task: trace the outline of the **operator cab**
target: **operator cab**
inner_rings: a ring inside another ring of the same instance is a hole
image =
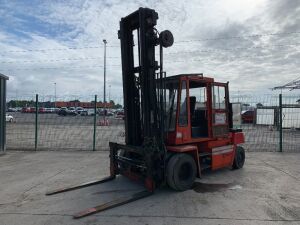
[[[205,77],[201,74],[183,74],[165,78],[166,102],[165,116],[166,120],[165,125],[167,135],[166,142],[169,145],[175,145],[199,142],[217,138],[228,138],[229,132],[229,124],[228,120],[229,116],[228,83],[223,83],[215,82],[213,78]]]

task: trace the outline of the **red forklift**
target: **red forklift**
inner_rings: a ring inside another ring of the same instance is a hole
[[[240,129],[233,129],[232,122],[232,109],[229,99],[228,83],[221,83],[200,73],[190,74],[183,74],[167,77],[163,69],[163,49],[172,46],[174,41],[172,33],[167,30],[160,32],[155,28],[158,19],[158,15],[154,10],[146,8],[140,8],[136,11],[121,19],[118,35],[121,42],[122,68],[125,122],[125,144],[110,142],[110,176],[102,179],[46,193],[50,195],[55,194],[109,181],[121,174],[133,180],[143,183],[146,189],[140,192],[93,207],[76,214],[73,218],[79,218],[133,201],[151,195],[157,188],[167,185],[177,191],[184,191],[192,188],[196,177],[201,177],[204,170],[216,170],[222,168],[238,169],[243,167],[245,159],[245,150],[239,145],[244,143],[244,135]],[[157,49],[159,53],[159,63],[155,58]]]

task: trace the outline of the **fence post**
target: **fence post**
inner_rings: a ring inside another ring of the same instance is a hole
[[[38,94],[36,94],[35,109],[35,151],[37,151],[38,137]]]
[[[94,123],[93,138],[93,151],[97,150],[96,149],[96,127],[97,111],[97,95],[95,95],[94,104]]]
[[[279,94],[279,151],[282,152],[283,150],[283,138],[282,123],[282,94]]]

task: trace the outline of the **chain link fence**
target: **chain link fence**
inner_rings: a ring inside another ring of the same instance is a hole
[[[7,150],[108,150],[108,143],[111,141],[122,143],[124,142],[124,113],[114,105],[107,105],[105,113],[100,102],[95,105],[96,96],[81,98],[76,97],[76,101],[72,96],[54,101],[52,97],[46,97],[31,96],[15,101],[8,101],[9,114],[13,116],[13,121],[7,123]],[[275,151],[296,152],[300,152],[300,111],[299,96],[285,95],[264,95],[259,97],[249,95],[239,96],[231,96],[231,102],[233,103],[234,123],[234,127],[243,129],[246,141],[244,146],[247,151]]]

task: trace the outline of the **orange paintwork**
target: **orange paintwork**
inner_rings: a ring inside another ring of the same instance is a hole
[[[232,166],[235,154],[236,145],[239,144],[244,143],[244,134],[241,132],[233,133],[235,132],[230,132],[217,136],[213,136],[213,128],[222,126],[229,131],[229,124],[228,117],[229,119],[228,83],[224,83],[214,82],[213,78],[204,77],[195,75],[181,75],[177,78],[180,82],[177,99],[176,127],[174,131],[168,133],[166,141],[168,151],[180,153],[187,153],[192,154],[196,162],[198,169],[198,176],[201,177],[201,168],[199,156],[202,153],[209,153],[211,157],[211,169],[215,170],[220,168]],[[187,82],[186,95],[189,100],[189,82],[192,81],[201,83],[202,85],[206,84],[207,96],[206,104],[208,127],[208,137],[203,137],[193,138],[191,132],[191,123],[190,100],[187,101],[187,108],[188,122],[186,126],[179,126],[178,117],[180,109],[180,102],[181,84],[182,80]],[[212,90],[213,85],[219,86],[225,88],[225,100],[226,105],[225,109],[212,109]],[[214,113],[222,113],[226,114],[226,120],[224,124],[214,124],[212,119]]]

